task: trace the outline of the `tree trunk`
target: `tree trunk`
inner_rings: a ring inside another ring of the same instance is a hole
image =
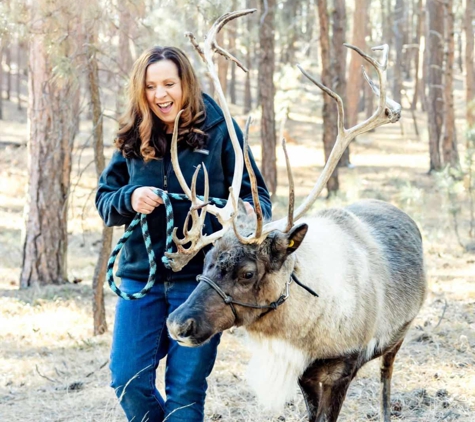
[[[345,0],[333,0],[332,18],[333,36],[331,40],[331,44],[332,54],[330,54],[330,71],[332,83],[328,86],[332,86],[333,91],[340,95],[345,105],[346,103],[346,93],[347,89],[346,76],[346,64],[347,48],[343,45],[346,39],[346,24],[347,24]],[[347,166],[350,164],[349,159],[349,146],[343,154],[339,162],[339,167]],[[329,107],[331,112],[336,112],[336,108],[333,103],[333,107]],[[338,187],[338,179],[336,184]],[[324,66],[322,61],[322,68]],[[328,13],[327,18],[328,21]]]
[[[428,23],[427,20],[427,14],[428,16],[427,8],[422,8],[421,25],[421,49],[423,46],[423,50],[419,53],[422,60],[422,76],[420,80],[419,92],[421,108],[422,112],[426,112],[428,107],[427,105],[428,101],[428,82],[429,74],[428,76],[429,64],[429,51],[427,47],[428,40],[427,35],[428,35],[427,28]]]
[[[6,98],[7,100],[11,100],[11,90],[12,84],[11,79],[11,49],[10,40],[7,41],[9,41],[5,51],[5,62],[7,69],[7,78]]]
[[[459,167],[459,159],[457,145],[455,123],[455,116],[453,92],[453,79],[454,57],[455,40],[454,27],[454,23],[453,0],[445,0],[445,21],[446,25],[445,30],[446,35],[444,89],[445,109],[444,120],[444,133],[442,145],[443,157],[444,165],[454,167]]]
[[[421,45],[422,18],[422,0],[418,0],[416,15],[417,13],[416,33],[414,39],[414,45],[418,46],[416,50],[415,59],[414,92],[413,97],[411,104],[411,110],[416,110],[419,95],[420,85],[420,80],[419,76],[420,72],[421,52],[422,52]]]
[[[395,63],[393,67],[394,71],[393,76],[393,86],[392,93],[394,101],[401,104],[401,94],[403,78],[403,53],[404,31],[404,7],[403,0],[396,0],[396,4],[394,12],[394,21],[393,25],[394,29],[395,49],[396,56]]]
[[[391,14],[392,16],[391,9],[391,1],[384,0],[380,0],[381,16],[382,27],[383,43],[391,45],[392,41],[392,35]],[[356,10],[356,4],[355,7]]]
[[[17,102],[17,108],[20,112],[22,110],[21,99],[21,79],[22,75],[21,70],[21,55],[23,47],[21,42],[18,39],[17,46],[17,76],[16,80]]]
[[[362,58],[357,53],[352,53],[349,66],[349,71],[347,89],[347,117],[348,126],[351,127],[356,125],[358,120],[358,110],[363,84],[363,78],[361,68],[364,62]],[[355,0],[355,8],[353,24],[352,44],[358,47],[364,51],[366,50],[365,36],[367,24],[367,0]]]
[[[329,23],[329,19],[326,0],[316,0],[319,19],[320,35],[320,43],[322,66],[322,71],[321,78],[322,84],[328,87],[332,87],[332,66],[330,44]],[[323,93],[323,108],[322,112],[323,124],[323,142],[324,146],[325,162],[327,162],[336,140],[337,132],[337,110],[335,102],[330,96]],[[339,189],[338,172],[338,166],[328,181],[327,186],[328,197]],[[332,64],[336,65],[336,61]]]
[[[474,41],[473,14],[474,5],[472,0],[466,0],[465,15],[465,35],[466,33],[465,58],[466,84],[466,111],[467,129],[473,129],[475,124],[475,109],[474,86]]]
[[[3,118],[3,70],[2,62],[4,49],[2,44],[0,41],[0,120],[4,119]]]
[[[365,118],[367,119],[373,115],[374,109],[374,94],[371,87],[368,83],[363,82],[364,102]],[[367,20],[366,37],[371,45],[373,45],[372,32],[372,26],[371,17],[368,12]],[[367,6],[368,10],[371,10],[371,0],[368,0]],[[370,131],[371,133],[374,129]]]
[[[237,57],[236,48],[236,40],[238,32],[238,24],[239,20],[233,20],[227,25],[228,31],[229,51],[233,56]],[[229,86],[229,92],[230,100],[232,104],[237,104],[236,91],[236,65],[231,63],[231,74]],[[231,10],[237,10],[236,0],[232,0]]]
[[[427,0],[426,6],[427,10],[427,25],[426,48],[428,52],[428,67],[427,71],[428,79],[428,93],[427,104],[429,139],[430,167],[429,171],[437,171],[441,169],[440,147],[444,108],[443,88],[442,83],[444,40],[444,7],[442,3],[437,0]]]
[[[245,37],[246,41],[246,54],[245,58],[248,71],[245,76],[244,99],[244,113],[249,113],[252,108],[251,76],[252,61],[251,56],[252,38],[251,34],[252,34],[253,21],[252,16],[247,18],[246,22],[246,26],[247,32]],[[246,0],[246,9],[251,8],[251,0]]]
[[[118,56],[117,84],[116,107],[116,117],[120,116],[124,111],[126,94],[124,91],[125,84],[133,64],[132,54],[130,48],[130,40],[133,23],[133,19],[130,10],[130,6],[127,1],[121,1],[118,3],[119,15],[119,33]]]
[[[88,29],[87,33],[88,41],[86,45],[87,68],[92,109],[93,137],[93,146],[96,173],[98,180],[105,167],[105,162],[103,142],[103,112],[100,98],[98,65],[95,47],[97,38],[96,33],[96,26],[93,22]],[[94,335],[101,335],[107,331],[107,325],[104,301],[104,293],[103,289],[106,276],[108,260],[111,252],[113,231],[112,227],[106,227],[103,222],[101,244],[93,278],[93,309]]]
[[[295,50],[295,44],[297,40],[298,28],[298,14],[299,0],[287,0],[283,5],[283,18],[285,30],[285,39],[281,41],[283,42],[282,48],[281,59],[281,63],[287,63],[294,64]]]
[[[61,284],[67,282],[67,216],[71,166],[71,157],[77,118],[72,105],[79,94],[79,87],[74,85],[72,75],[53,75],[52,60],[48,53],[50,29],[46,18],[41,15],[45,6],[40,2],[33,2],[31,8],[32,36],[30,41],[29,80],[29,94],[28,115],[30,124],[28,193],[26,208],[26,232],[24,240],[20,285],[21,289],[34,285]],[[75,37],[70,33],[58,42],[58,47],[67,52]]]
[[[275,8],[276,4],[275,0],[260,0],[261,14],[259,33],[260,46],[259,75],[259,95],[262,112],[261,123],[261,140],[262,162],[261,166],[263,177],[272,196],[276,193],[277,183],[276,148],[275,112],[274,105],[275,90],[273,79],[275,65],[274,40],[274,24]]]

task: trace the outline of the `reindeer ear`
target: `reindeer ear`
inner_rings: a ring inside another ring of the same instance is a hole
[[[308,225],[304,223],[296,226],[291,229],[287,235],[287,254],[293,253],[301,244],[308,230]]]
[[[266,240],[267,246],[267,250],[270,254],[270,265],[273,270],[279,270],[289,255],[297,250],[304,238],[308,229],[308,224],[301,224],[294,227],[288,233],[284,233],[277,231],[271,233]]]

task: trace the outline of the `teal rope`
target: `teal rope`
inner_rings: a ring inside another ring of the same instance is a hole
[[[107,281],[112,291],[125,300],[134,300],[142,298],[151,290],[155,283],[157,270],[156,259],[152,244],[147,221],[146,214],[137,213],[112,252],[108,262],[107,271]],[[116,258],[123,246],[139,223],[140,223],[149,261],[150,267],[148,280],[143,289],[139,292],[131,294],[121,291],[114,281],[113,269]],[[185,194],[180,194],[168,193],[158,188],[155,192],[163,201],[165,208],[167,218],[166,237],[166,252],[173,253],[173,240],[172,236],[174,227],[174,218],[172,205],[170,199],[179,200],[189,200]],[[225,206],[226,200],[218,198],[209,198],[210,201],[219,206]],[[171,268],[168,258],[164,255],[161,259],[165,267],[169,269]],[[198,196],[199,199],[204,200],[204,197]]]

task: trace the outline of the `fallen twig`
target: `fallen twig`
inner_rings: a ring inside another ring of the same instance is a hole
[[[48,380],[49,381],[53,383],[58,383],[58,381],[54,379],[50,378],[47,376],[42,374],[39,369],[37,364],[36,366],[35,364],[36,371],[40,377],[41,377]]]
[[[109,362],[109,360],[106,360],[98,369],[93,371],[89,373],[85,376],[86,378],[89,377],[95,373],[99,371],[105,367]]]
[[[445,303],[443,311],[440,317],[438,322],[434,328],[433,330],[436,330],[439,326],[444,317],[446,310],[448,306],[448,303],[446,298],[444,298]]]

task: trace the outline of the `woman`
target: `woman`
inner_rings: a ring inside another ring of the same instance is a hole
[[[165,268],[159,258],[164,255],[166,236],[166,217],[163,202],[153,191],[157,188],[176,193],[183,193],[171,166],[170,145],[176,115],[183,108],[179,129],[178,156],[181,169],[189,186],[197,164],[204,163],[210,175],[210,197],[227,198],[233,175],[234,153],[221,109],[210,97],[202,93],[197,78],[187,57],[181,50],[171,47],[156,47],[144,52],[134,65],[130,82],[128,107],[120,122],[120,127],[115,143],[118,148],[100,179],[95,205],[108,227],[129,224],[137,212],[146,213],[158,267],[156,284],[145,298],[133,301],[119,299],[117,304],[111,358],[112,385],[129,420],[140,421],[203,421],[207,378],[213,367],[220,337],[215,335],[206,345],[195,348],[181,347],[167,335],[166,317],[185,301],[196,286],[195,276],[201,272],[204,254],[200,252],[182,271],[175,273]],[[148,278],[149,266],[147,254],[141,232],[137,228],[122,249],[117,275],[122,278],[121,290],[130,293],[141,290]],[[257,178],[259,195],[264,214],[269,219],[271,215],[270,199],[262,177],[251,155],[251,161]],[[190,206],[189,201],[173,201],[175,227],[182,228]],[[167,355],[165,376],[166,398],[161,397],[155,386],[156,372],[159,362]],[[252,211],[252,196],[248,172],[244,169],[240,196]],[[210,233],[220,228],[214,217],[207,215],[204,232]],[[203,172],[199,173],[196,193],[203,194]],[[242,146],[242,132],[234,123],[239,140]]]

